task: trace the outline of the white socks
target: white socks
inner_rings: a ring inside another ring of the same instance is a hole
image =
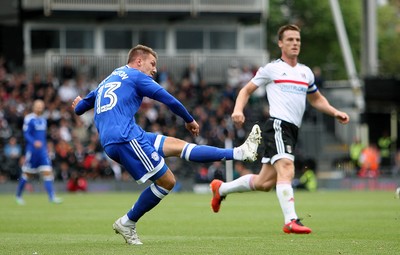
[[[285,224],[289,223],[291,219],[298,219],[297,215],[295,211],[294,200],[294,194],[293,189],[290,182],[278,182],[276,186],[276,192],[283,214],[284,214]]]
[[[123,226],[130,227],[135,227],[136,223],[136,222],[133,221],[128,218],[127,214],[126,214],[122,217],[121,218],[121,222]]]
[[[221,196],[225,196],[231,193],[240,192],[245,192],[254,190],[253,178],[254,174],[248,174],[243,176],[242,176],[230,182],[224,183],[222,183],[219,189],[219,192]]]
[[[242,150],[237,148],[236,146],[234,149],[233,147],[233,159],[236,160],[242,160],[243,158],[243,152]]]
[[[295,211],[294,198],[294,192],[290,182],[279,182],[276,186],[276,193],[284,216],[285,224],[289,223],[293,219],[299,219]],[[249,174],[240,177],[230,182],[225,183],[223,182],[219,188],[219,192],[221,196],[225,196],[231,193],[244,192],[255,190],[253,180],[254,174]]]

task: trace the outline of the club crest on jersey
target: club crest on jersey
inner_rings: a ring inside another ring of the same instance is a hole
[[[157,152],[153,152],[151,155],[152,159],[156,161],[159,161],[160,157],[159,159],[159,156]]]
[[[288,153],[292,153],[292,146],[288,145],[286,146],[286,150]]]
[[[302,78],[306,79],[306,75],[303,73],[301,73]]]

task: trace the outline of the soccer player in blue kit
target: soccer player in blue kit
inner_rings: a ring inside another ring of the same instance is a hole
[[[16,195],[16,202],[21,205],[26,204],[22,197],[23,192],[26,184],[34,175],[40,173],[44,181],[44,186],[48,195],[49,201],[53,203],[61,203],[62,199],[55,196],[53,185],[54,179],[53,171],[51,161],[48,155],[46,134],[47,132],[47,120],[42,115],[45,108],[44,100],[37,100],[33,101],[32,112],[28,114],[24,117],[23,132],[26,144],[25,161],[22,167],[22,173],[18,185]]]
[[[79,116],[94,107],[94,121],[98,131],[101,144],[108,156],[115,161],[123,165],[126,169],[139,184],[145,183],[148,179],[152,182],[140,195],[133,207],[123,216],[116,220],[113,225],[115,232],[122,235],[128,244],[138,245],[142,244],[136,232],[136,223],[144,214],[155,207],[173,188],[175,184],[175,177],[164,161],[165,157],[175,156],[196,162],[209,162],[221,160],[237,160],[252,161],[256,160],[258,145],[261,141],[261,132],[258,125],[254,125],[245,143],[234,149],[222,149],[210,146],[191,144],[176,138],[146,132],[136,124],[134,116],[138,111],[144,97],[150,98],[167,105],[169,109],[184,120],[186,128],[196,137],[199,133],[199,125],[180,102],[153,80],[152,76],[156,73],[157,55],[155,51],[145,45],[137,45],[129,51],[127,64],[116,69],[83,99],[78,96],[71,105]]]

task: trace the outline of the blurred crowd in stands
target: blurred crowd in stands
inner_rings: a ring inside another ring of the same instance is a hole
[[[26,72],[8,69],[5,59],[0,57],[0,183],[10,180],[14,181],[19,178],[21,165],[24,159],[24,142],[22,130],[24,116],[30,112],[31,106],[35,99],[44,99],[46,106],[45,115],[48,121],[48,147],[57,180],[67,182],[71,178],[83,177],[88,180],[112,178],[119,180],[130,180],[129,175],[117,164],[109,159],[100,146],[96,129],[92,122],[93,116],[92,111],[80,117],[75,115],[71,107],[71,102],[77,95],[84,96],[98,84],[104,77],[95,78],[82,66],[72,66],[67,60],[61,68],[45,75],[36,73],[31,77],[27,77]],[[259,89],[259,94],[252,98],[246,114],[249,126],[239,127],[234,127],[230,117],[238,90],[252,78],[256,69],[249,66],[239,66],[238,62],[233,62],[226,74],[226,84],[207,84],[207,77],[203,77],[199,69],[194,65],[188,66],[180,77],[172,77],[168,71],[168,67],[160,66],[155,80],[183,103],[193,115],[201,127],[201,133],[199,137],[193,138],[184,127],[183,120],[179,119],[164,106],[151,100],[144,100],[136,120],[141,127],[148,131],[160,133],[181,138],[189,142],[225,147],[225,138],[233,139],[233,146],[240,145],[245,139],[252,125],[251,121],[268,113],[266,100],[259,100],[264,97],[263,89]],[[202,164],[187,162],[179,158],[169,158],[167,162],[178,178],[196,178],[204,169],[208,169],[213,164]],[[251,106],[257,104],[257,110],[252,110]],[[259,169],[255,164],[253,169]]]

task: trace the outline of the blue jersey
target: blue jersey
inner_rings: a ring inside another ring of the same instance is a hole
[[[26,152],[33,152],[39,150],[44,154],[47,155],[47,141],[46,137],[47,129],[47,121],[44,117],[40,116],[38,116],[33,113],[29,113],[31,114],[26,115],[24,119],[23,130],[24,136],[26,143]],[[38,140],[42,143],[42,147],[38,149],[34,147],[34,142],[36,141]]]
[[[48,155],[46,135],[47,131],[47,121],[43,116],[38,116],[34,113],[30,113],[24,117],[23,131],[26,144],[25,161],[22,167],[23,172],[37,173],[37,171],[50,171],[52,166],[51,162]],[[40,141],[42,145],[39,149],[34,146],[35,141]]]
[[[150,77],[136,69],[127,65],[116,69],[105,79],[99,85],[96,89],[92,91],[82,100],[78,104],[74,111],[79,115],[94,107],[94,118],[95,124],[99,133],[100,140],[103,147],[109,144],[128,142],[143,135],[144,132],[142,128],[136,124],[134,116],[138,111],[144,97],[148,97],[166,104],[173,112],[181,117],[188,123],[194,120],[183,105]]]

